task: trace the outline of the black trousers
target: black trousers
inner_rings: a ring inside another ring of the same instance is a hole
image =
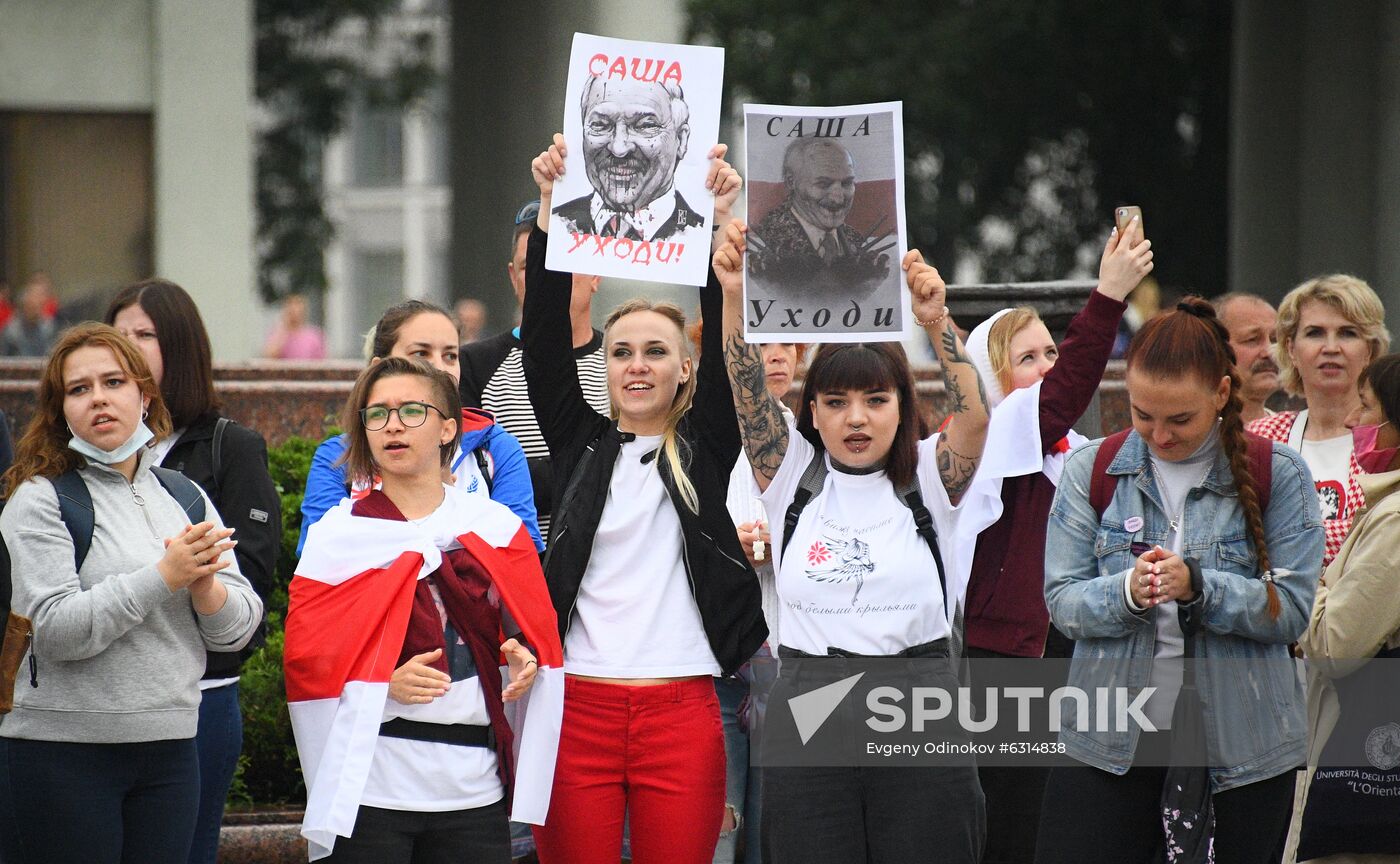
[[[455,811],[433,812],[403,811],[360,806],[351,838],[337,838],[332,855],[325,860],[334,864],[502,864],[511,863],[510,836],[505,801],[501,800],[479,808]]]
[[[981,864],[1029,864],[1034,857],[1042,803],[1050,769],[1046,766],[1030,765],[1010,765],[996,766],[978,765],[978,773],[986,803],[987,839]],[[969,646],[964,654],[970,659],[1012,660],[1019,662],[1036,662]],[[972,697],[978,706],[979,716],[984,709],[982,705],[982,689],[977,685],[976,666],[972,663]],[[1060,635],[1052,625],[1050,629],[1051,640]],[[1072,642],[1067,650],[1072,654]]]
[[[765,767],[762,772],[764,861],[774,864],[915,864],[919,862],[946,864],[976,864],[980,860],[985,832],[985,808],[975,768],[955,766],[929,767],[847,767],[803,768]]]
[[[1088,765],[1051,769],[1045,792],[1035,858],[1036,864],[1156,864],[1164,859],[1163,829],[1159,809],[1166,767],[1134,767],[1121,777]],[[1280,860],[1293,806],[1295,771],[1291,769],[1280,775],[1214,794],[1213,799],[1216,821],[1214,841],[1215,859],[1223,864],[1269,864]]]
[[[82,862],[86,864],[185,864],[190,849],[199,799],[199,765],[194,739],[110,744],[55,742],[0,737],[0,858],[6,864],[51,864],[55,862]]]

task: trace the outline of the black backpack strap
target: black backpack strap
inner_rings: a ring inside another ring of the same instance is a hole
[[[95,511],[90,491],[76,469],[71,469],[54,479],[53,484],[57,493],[61,519],[68,530],[74,544],[75,570],[80,570],[89,552],[95,526]]]
[[[917,475],[908,487],[897,491],[897,496],[913,514],[916,531],[928,546],[934,558],[945,604],[947,603],[947,591],[946,576],[939,545],[931,513],[923,502]]]
[[[205,520],[206,512],[204,498],[196,484],[180,472],[153,465],[150,470],[164,488],[180,505],[192,525]]]
[[[488,497],[494,492],[494,480],[490,468],[490,461],[485,446],[473,449],[472,453],[476,460],[481,475],[485,481]]]
[[[222,448],[225,431],[231,421],[225,417],[220,417],[216,424],[212,440],[212,465],[214,492],[213,496],[216,500],[220,499],[221,485],[220,481],[222,470]]]
[[[796,528],[803,510],[814,496],[821,492],[828,470],[824,451],[817,450],[801,476],[798,487],[784,517],[784,527],[780,554],[780,558],[785,552]]]
[[[909,485],[896,491],[897,496],[911,512],[915,523],[916,531],[925,542],[933,557],[939,578],[941,592],[945,608],[954,610],[949,616],[950,628],[953,635],[950,641],[950,655],[956,662],[962,653],[962,611],[960,605],[950,606],[944,565],[932,515],[923,501],[919,482],[916,474]]]

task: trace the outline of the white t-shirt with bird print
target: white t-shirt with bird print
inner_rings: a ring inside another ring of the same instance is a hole
[[[782,465],[761,499],[769,515],[777,570],[776,587],[782,644],[810,654],[825,655],[831,647],[859,654],[884,656],[950,635],[937,569],[928,546],[916,531],[912,513],[899,498],[885,471],[853,475],[829,469],[821,492],[807,503],[785,553],[781,557],[783,520],[815,448],[790,426],[789,444]],[[960,603],[966,586],[956,562],[962,544],[955,538],[962,509],[952,507],[936,468],[936,434],[919,443],[918,474],[922,497],[932,516],[949,580],[949,594]]]

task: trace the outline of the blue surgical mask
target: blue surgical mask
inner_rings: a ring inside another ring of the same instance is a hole
[[[109,466],[121,463],[145,446],[154,438],[154,434],[144,422],[138,422],[138,426],[129,438],[116,449],[109,451],[103,450],[74,434],[68,442],[68,447],[91,461]]]

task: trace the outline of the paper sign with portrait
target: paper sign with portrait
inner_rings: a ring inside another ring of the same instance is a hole
[[[723,69],[723,49],[614,39],[578,33],[574,38],[569,67],[563,129],[568,150],[564,177],[554,185],[546,263],[551,270],[703,286],[708,274],[714,195],[705,188],[709,152],[717,142]]]
[[[900,262],[906,249],[903,179],[902,102],[824,108],[745,105],[746,179],[749,227],[745,274],[745,338],[751,342],[822,342],[897,341],[902,337],[908,302]]]

